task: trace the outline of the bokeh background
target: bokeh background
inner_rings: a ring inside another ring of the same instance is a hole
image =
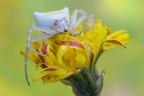
[[[95,19],[103,19],[103,24],[111,28],[112,32],[117,30],[122,29],[128,30],[132,37],[132,41],[126,45],[126,50],[122,48],[116,48],[112,50],[108,51],[103,54],[99,60],[97,65],[100,71],[104,69],[106,72],[104,80],[104,85],[102,93],[102,96],[144,96],[144,91],[143,93],[144,85],[144,42],[143,44],[144,38],[144,1],[142,0],[0,0],[0,96],[74,96],[71,87],[66,86],[59,82],[51,84],[45,85],[42,84],[42,81],[38,81],[33,83],[32,82],[30,88],[26,83],[24,76],[24,67],[23,69],[24,58],[19,54],[19,50],[25,50],[27,30],[28,30],[29,26],[36,23],[33,16],[33,12],[37,11],[40,12],[46,12],[54,10],[59,10],[67,6],[70,8],[70,12],[71,14],[75,8],[81,8],[94,15]],[[33,77],[39,75],[33,63],[29,61],[29,73],[30,81]]]

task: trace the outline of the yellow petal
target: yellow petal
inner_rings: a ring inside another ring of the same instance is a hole
[[[106,40],[116,40],[122,43],[123,44],[128,42],[131,38],[129,34],[129,32],[128,34],[126,30],[120,30],[115,32],[114,32],[108,36],[107,36]]]
[[[69,68],[74,71],[77,67],[77,66],[75,62],[76,50],[73,48],[69,48],[65,54],[63,56],[63,61],[65,65],[66,68]]]
[[[76,61],[79,66],[80,67],[84,67],[85,65],[86,60],[85,56],[81,54],[77,54],[75,60],[76,58]]]
[[[29,59],[33,61],[33,62],[37,64],[42,62],[41,61],[41,59],[40,61],[38,54],[34,53],[35,52],[30,52],[29,55]]]
[[[72,74],[74,73],[72,72],[70,72],[64,69],[60,69],[59,67],[59,70],[53,71],[52,72],[48,71],[44,71],[41,76],[39,76],[35,78],[33,78],[33,82],[34,81],[41,79],[42,79],[44,83],[52,83],[63,79],[71,75]]]
[[[28,58],[32,61],[37,64],[41,63],[41,62],[38,55],[36,54],[38,53],[31,52],[30,51],[29,56]],[[23,56],[25,56],[25,52],[21,50],[20,49],[20,54]]]
[[[58,63],[61,65],[59,66],[64,66],[62,59],[63,55],[65,54],[69,47],[69,45],[62,45],[61,47],[60,45],[59,51],[58,49],[57,55]]]
[[[81,32],[83,30],[83,26],[81,25],[80,25],[75,29]]]
[[[93,29],[87,32],[86,33],[86,38],[91,41],[96,43],[99,42],[101,42],[104,38],[105,40],[105,38],[109,33],[109,31],[107,27],[103,27],[102,25],[102,21],[101,20],[97,20],[96,23],[96,27]]]
[[[120,30],[115,32],[114,32],[108,36],[106,38],[103,44],[103,49],[106,50],[113,48],[117,46],[121,46],[125,48],[125,46],[123,44],[127,43],[131,38],[130,39],[130,35],[125,31],[127,30]]]
[[[30,45],[36,50],[37,48],[37,50],[41,50],[40,49],[42,46],[42,41],[38,41],[34,42]]]
[[[102,20],[98,19],[97,21],[96,19],[96,27],[102,27]]]

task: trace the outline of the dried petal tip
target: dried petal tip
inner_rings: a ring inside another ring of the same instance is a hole
[[[106,40],[108,41],[104,41],[106,42],[117,45],[124,47],[126,50],[126,47],[120,42],[116,40]]]
[[[48,49],[48,44],[43,44],[42,49],[41,48],[42,53],[48,55],[48,51],[47,53]]]

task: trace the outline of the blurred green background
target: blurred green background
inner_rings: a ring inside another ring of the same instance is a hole
[[[120,48],[116,48],[112,50],[108,51],[103,54],[99,60],[97,65],[100,71],[104,69],[106,72],[104,80],[104,85],[102,93],[102,96],[144,96],[144,91],[143,93],[144,85],[144,74],[143,76],[144,70],[144,42],[143,44],[144,38],[144,1],[142,0],[0,0],[0,96],[75,96],[72,92],[71,87],[66,86],[59,82],[51,84],[45,85],[42,84],[42,81],[38,81],[33,83],[32,82],[30,88],[26,83],[24,76],[23,64],[24,58],[19,54],[19,50],[25,50],[27,30],[28,30],[29,26],[36,23],[33,16],[33,12],[37,11],[40,12],[46,12],[54,10],[59,10],[67,6],[70,8],[70,12],[71,14],[75,8],[81,8],[94,15],[95,19],[99,19],[99,18],[103,20],[103,24],[111,28],[112,31],[123,29],[128,30],[132,37],[132,41],[126,45],[127,49]],[[35,76],[39,74],[36,69],[33,63],[29,61],[29,74],[30,80]]]

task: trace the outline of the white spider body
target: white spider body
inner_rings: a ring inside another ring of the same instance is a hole
[[[69,25],[68,25],[70,22],[69,10],[68,8],[64,8],[64,9],[57,11],[55,11],[44,13],[35,12],[34,15],[35,18],[37,23],[37,27],[42,28],[40,29],[44,29],[44,32],[51,34],[51,33],[53,34],[51,31],[53,30],[56,34],[56,32],[60,33],[58,32],[64,32],[69,29],[68,28]]]
[[[81,9],[75,9],[73,13],[72,14],[71,19],[69,15],[69,10],[67,7],[61,10],[55,11],[44,13],[34,12],[34,16],[36,20],[37,24],[38,25],[32,25],[28,31],[27,37],[27,41],[26,52],[24,64],[25,71],[25,75],[28,85],[30,85],[29,80],[28,82],[27,68],[28,58],[29,50],[33,51],[38,54],[44,56],[45,56],[45,54],[41,54],[41,53],[35,50],[31,47],[31,43],[39,40],[43,40],[53,36],[56,34],[63,33],[67,31],[69,31],[69,32],[74,34],[75,35],[79,34],[80,32],[77,30],[76,29],[86,18],[88,19],[88,23],[87,24],[91,23],[92,25],[92,29],[94,26],[94,19],[92,15],[88,13]],[[36,30],[42,31],[43,33],[43,35],[38,36],[34,38],[31,37],[32,31],[33,29]],[[79,12],[82,16],[77,19],[77,15]],[[88,26],[86,25],[84,29],[83,30]]]

